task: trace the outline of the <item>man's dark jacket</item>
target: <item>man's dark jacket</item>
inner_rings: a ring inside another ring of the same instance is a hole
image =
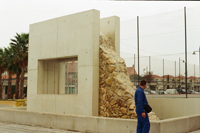
[[[144,90],[139,86],[136,91],[135,93],[135,97],[133,98],[135,98],[136,112],[141,113],[145,112],[144,108],[147,104],[148,106],[147,98],[146,100],[146,95],[144,94]]]

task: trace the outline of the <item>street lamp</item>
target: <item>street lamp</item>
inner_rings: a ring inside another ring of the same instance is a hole
[[[199,46],[199,51],[193,51],[193,55],[197,55],[196,54],[195,52],[199,52],[199,77],[200,75],[200,48]]]
[[[180,59],[179,57],[179,95],[180,93],[180,62],[181,60],[183,64],[185,61]]]
[[[200,48],[199,46],[199,51],[193,51],[193,55],[197,55],[196,54],[195,52],[199,52],[199,77],[200,75]]]

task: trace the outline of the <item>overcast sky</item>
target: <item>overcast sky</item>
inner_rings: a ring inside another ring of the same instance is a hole
[[[79,12],[86,10],[95,9],[100,11],[100,17],[102,18],[111,16],[115,15],[120,17],[121,25],[121,56],[126,59],[127,65],[130,66],[133,64],[133,54],[137,54],[136,47],[137,49],[136,30],[136,16],[140,16],[141,44],[141,56],[150,56],[154,55],[155,58],[164,58],[169,60],[178,61],[179,56],[184,60],[184,46],[183,29],[184,31],[183,22],[183,9],[185,5],[189,11],[190,7],[192,9],[190,14],[197,13],[193,15],[189,15],[191,19],[189,29],[189,36],[188,52],[192,52],[194,50],[198,50],[200,42],[199,36],[200,34],[200,16],[199,18],[200,10],[200,2],[196,1],[165,1],[167,2],[161,1],[114,1],[97,1],[93,0],[87,1],[83,0],[79,1],[75,0],[0,0],[0,47],[3,48],[8,46],[12,37],[17,33],[21,33],[23,32],[28,33],[30,24],[54,18]],[[188,56],[188,63],[199,65],[198,52],[196,56]],[[172,54],[172,56],[162,56],[165,54]],[[161,34],[161,36],[157,36],[157,34]]]

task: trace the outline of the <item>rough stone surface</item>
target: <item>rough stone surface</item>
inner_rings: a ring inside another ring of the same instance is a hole
[[[132,119],[136,119],[137,117],[135,110],[134,94],[136,90],[136,88],[132,83],[130,80],[129,75],[127,72],[127,68],[125,62],[125,60],[118,55],[115,51],[115,49],[114,45],[110,39],[101,34],[100,37],[100,50],[99,54],[100,59],[99,60],[99,91],[99,116],[110,117],[121,118]],[[159,118],[152,112],[153,113],[149,113],[149,116],[150,120],[159,120]]]
[[[150,112],[149,114],[148,112],[149,119],[152,120],[160,120],[156,115],[154,112]]]

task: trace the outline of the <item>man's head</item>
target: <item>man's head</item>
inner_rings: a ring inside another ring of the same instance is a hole
[[[144,90],[146,86],[146,81],[145,80],[141,80],[140,83],[140,87]]]

